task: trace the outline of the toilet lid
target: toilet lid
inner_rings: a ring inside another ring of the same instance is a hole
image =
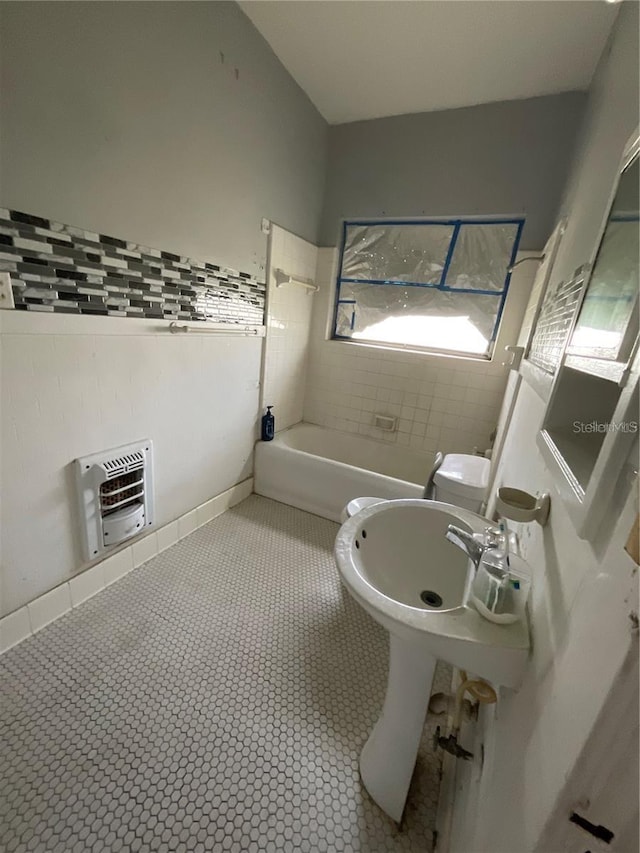
[[[347,513],[350,518],[357,513],[364,509],[385,501],[386,500],[378,497],[358,497],[348,502],[347,507]]]

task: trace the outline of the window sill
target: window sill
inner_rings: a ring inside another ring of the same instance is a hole
[[[471,361],[477,363],[491,363],[494,359],[495,351],[490,355],[484,355],[422,348],[396,344],[388,344],[380,342],[360,341],[350,340],[346,338],[333,337],[328,339],[329,343],[359,349],[408,354],[417,356],[443,358],[459,361]]]

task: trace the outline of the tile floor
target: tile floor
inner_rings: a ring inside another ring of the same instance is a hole
[[[93,851],[347,851],[431,851],[439,783],[440,761],[430,753],[432,725],[427,726],[402,832],[370,801],[358,778],[358,754],[380,710],[386,684],[387,636],[341,589],[331,550],[338,525],[254,495],[0,658],[2,697],[0,768],[0,846],[3,851],[60,851],[66,853]],[[436,689],[447,689],[447,672],[441,668]]]

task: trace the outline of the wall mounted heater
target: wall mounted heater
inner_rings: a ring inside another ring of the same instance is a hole
[[[153,449],[151,440],[145,440],[74,460],[80,515],[83,533],[83,548],[85,559],[92,560],[114,546],[140,533],[153,524]]]

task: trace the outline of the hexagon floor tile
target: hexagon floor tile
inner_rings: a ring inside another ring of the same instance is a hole
[[[383,701],[388,655],[386,633],[342,590],[332,552],[337,525],[293,508],[253,495],[0,658],[2,689],[0,772],[0,848],[7,853],[38,851],[81,853],[88,851],[307,851],[311,853],[342,851],[431,851],[439,784],[440,760],[430,750],[434,723],[427,723],[402,832],[371,802],[358,777],[358,757]],[[435,689],[447,689],[449,672],[440,666]]]

